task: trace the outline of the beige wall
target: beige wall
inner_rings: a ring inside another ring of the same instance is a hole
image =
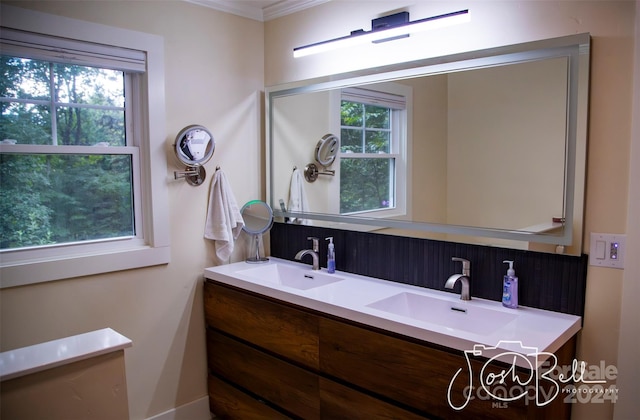
[[[617,363],[619,372],[618,383],[619,388],[627,391],[631,396],[636,395],[640,381],[640,364],[637,359],[640,352],[640,338],[638,322],[640,318],[640,306],[637,301],[640,294],[640,283],[637,276],[640,271],[640,261],[637,257],[640,253],[640,186],[640,118],[635,117],[633,123],[631,146],[629,188],[629,200],[627,220],[627,255],[634,256],[626,260],[625,266],[621,313],[619,349],[618,359]],[[640,1],[636,0],[636,29],[635,60],[633,94],[634,95],[632,113],[636,116],[640,114],[640,41],[640,13],[638,13]],[[637,398],[624,398],[617,403],[614,409],[614,420],[624,420],[636,417],[640,409],[640,403]]]
[[[306,164],[315,162],[315,149],[318,142],[325,134],[336,131],[331,128],[332,122],[330,118],[331,98],[329,92],[318,92],[311,95],[297,95],[280,98],[274,101],[272,110],[274,118],[273,133],[275,140],[272,153],[279,157],[274,166],[274,179],[279,181],[274,183],[272,195],[276,200],[282,198],[288,208],[290,185],[293,167],[297,166],[302,175]],[[333,182],[337,182],[338,178],[327,176],[319,176],[315,182],[311,183],[305,182],[304,188],[310,211],[318,213],[328,213],[330,204],[328,190]],[[310,220],[309,224],[318,224]],[[324,169],[318,165],[320,171]]]
[[[540,1],[424,2],[401,1],[385,2],[361,1],[333,1],[312,9],[265,23],[265,82],[271,85],[374,66],[444,54],[586,32],[592,34],[590,114],[587,177],[584,250],[589,248],[588,232],[626,233],[629,174],[629,153],[632,118],[631,112],[635,1],[567,1],[553,2]],[[371,19],[408,5],[413,20],[470,7],[472,15],[471,23],[404,40],[406,48],[398,48],[401,41],[322,54],[293,60],[292,48],[310,43],[346,35],[353,29],[369,29]],[[579,340],[578,357],[590,363],[617,364],[623,270],[589,267],[584,324]],[[611,419],[614,406],[608,404],[576,404],[573,408],[574,419]],[[621,398],[636,398],[637,389],[620,389]]]
[[[633,1],[500,1],[472,2],[474,21],[464,28],[447,29],[435,39],[430,35],[405,50],[381,44],[382,54],[366,57],[342,53],[294,61],[290,53],[295,46],[346,34],[355,28],[368,28],[372,17],[409,4],[413,19],[468,7],[468,3],[440,2],[330,2],[313,9],[266,23],[263,38],[263,24],[178,1],[167,0],[131,2],[98,1],[84,2],[11,2],[7,3],[164,36],[166,51],[166,139],[167,149],[182,126],[194,123],[203,124],[213,132],[217,142],[216,154],[206,168],[211,175],[217,164],[228,174],[239,203],[263,195],[259,91],[265,86],[280,83],[389,62],[590,31],[593,37],[588,179],[586,213],[586,232],[626,233],[628,191],[628,156],[631,130],[632,54],[635,5]],[[166,266],[10,289],[1,291],[1,350],[5,350],[109,326],[134,340],[133,347],[125,352],[131,418],[142,419],[206,396],[206,364],[201,293],[202,269],[213,264],[213,247],[202,239],[208,187],[193,187],[167,179],[170,187],[172,262]],[[589,267],[585,322],[579,345],[579,358],[594,363],[616,364],[623,271]],[[575,405],[575,419],[610,419],[613,409],[610,404]],[[169,172],[178,169],[169,153],[167,157]],[[239,252],[232,259],[242,258]]]
[[[1,347],[6,350],[110,326],[133,340],[133,345],[125,353],[131,419],[143,419],[206,396],[206,364],[201,286],[205,267],[214,265],[212,242],[202,239],[209,184],[217,164],[226,172],[240,205],[251,199],[262,197],[261,94],[263,87],[263,23],[222,13],[181,1],[92,1],[2,2],[7,4],[35,8],[42,11],[164,36],[166,85],[152,88],[166,90],[166,138],[152,139],[167,144],[168,182],[171,223],[171,261],[170,265],[1,290]],[[204,186],[193,187],[182,181],[173,181],[173,170],[180,170],[169,147],[180,130],[188,124],[203,124],[213,133],[217,144],[213,158],[206,166],[208,176]],[[239,249],[231,259],[244,259],[244,250]]]
[[[439,223],[446,223],[447,217],[447,171],[448,105],[447,101],[448,89],[448,78],[445,74],[406,80],[402,82],[412,87],[413,93],[413,109],[427,110],[419,115],[414,112],[413,117],[411,152],[409,156],[411,163],[411,179],[420,181],[412,182],[412,190],[409,194],[412,220],[416,220]]]
[[[566,120],[567,60],[555,59],[460,72],[449,75],[449,109],[454,111],[449,114],[447,163],[447,223],[468,226],[483,226],[511,229],[521,229],[542,223],[551,223],[553,217],[558,217],[563,214],[565,143]]]

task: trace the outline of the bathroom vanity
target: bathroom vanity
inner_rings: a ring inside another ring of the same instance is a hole
[[[529,308],[505,309],[499,303],[479,299],[463,302],[454,294],[339,272],[313,271],[308,265],[272,258],[265,264],[236,263],[205,270],[204,302],[206,319],[210,409],[217,417],[242,419],[275,418],[330,419],[388,418],[403,419],[438,418],[570,418],[570,404],[565,404],[561,389],[567,385],[555,379],[541,380],[536,389],[536,374],[548,369],[555,356],[559,366],[570,366],[575,354],[575,335],[580,329],[581,317]],[[518,391],[528,392],[528,397],[516,398]],[[506,379],[501,387],[497,378]],[[522,387],[513,381],[517,377]]]

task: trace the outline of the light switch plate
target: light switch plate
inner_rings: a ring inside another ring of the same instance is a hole
[[[626,246],[626,235],[593,233],[590,234],[590,243],[589,264],[595,266],[607,267],[620,269],[624,269],[624,255]]]

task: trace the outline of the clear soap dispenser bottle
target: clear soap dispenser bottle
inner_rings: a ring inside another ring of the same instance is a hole
[[[328,250],[327,257],[327,272],[331,274],[335,273],[335,251],[333,241],[333,237],[327,237],[326,240],[329,240]]]
[[[509,264],[509,267],[506,274],[503,279],[503,291],[502,302],[503,306],[514,309],[518,307],[518,279],[515,274],[515,271],[513,267],[513,261],[506,260],[502,262]]]

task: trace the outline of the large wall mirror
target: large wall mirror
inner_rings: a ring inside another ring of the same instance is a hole
[[[301,217],[314,225],[546,251],[581,254],[582,238],[587,127],[590,36],[581,34],[418,61],[269,88],[267,92],[267,176],[268,200],[278,221]],[[317,141],[329,133],[339,138],[339,152],[331,167],[335,174],[304,185],[310,211],[303,213],[289,212],[278,203],[288,201],[292,169],[312,162]]]

